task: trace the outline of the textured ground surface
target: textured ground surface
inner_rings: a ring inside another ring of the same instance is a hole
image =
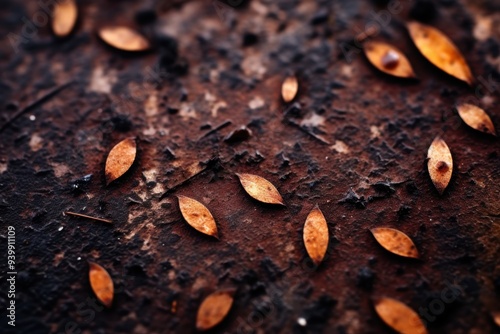
[[[17,227],[17,327],[18,333],[194,333],[197,306],[206,295],[219,288],[237,287],[234,308],[215,333],[380,333],[389,331],[373,310],[371,299],[378,296],[396,297],[416,310],[435,308],[427,322],[430,333],[497,333],[489,312],[500,310],[500,202],[500,164],[498,139],[482,135],[457,122],[452,106],[463,98],[485,107],[500,130],[500,31],[500,2],[400,1],[402,12],[391,16],[379,38],[390,41],[408,54],[420,81],[401,81],[377,72],[360,53],[352,53],[348,62],[340,48],[374,20],[370,13],[388,9],[384,1],[253,1],[234,10],[224,4],[198,1],[176,6],[128,1],[118,2],[88,1],[80,6],[80,20],[73,36],[57,42],[45,25],[15,53],[7,37],[0,40],[0,127],[17,112],[51,90],[72,80],[72,84],[11,122],[0,134],[0,212],[2,245],[6,244],[7,224]],[[479,84],[471,88],[437,70],[418,53],[403,26],[410,17],[426,21],[447,33],[463,52],[476,77],[497,81],[497,88]],[[136,26],[151,39],[166,34],[152,52],[130,55],[112,49],[96,38],[95,29],[110,22]],[[306,255],[301,233],[306,216],[318,203],[330,226],[330,245],[325,262],[313,269]],[[440,197],[428,177],[425,160],[427,149],[435,136],[441,134],[452,150],[455,167],[451,183],[444,195]],[[196,198],[208,206],[218,223],[220,242],[204,236],[189,227],[179,214],[176,193]],[[139,152],[135,164],[124,177],[106,188],[104,176],[105,156],[118,141],[136,135]],[[413,238],[421,254],[420,262],[398,258],[381,249],[367,229],[379,226],[397,227]],[[112,309],[96,311],[85,302],[93,295],[88,282],[88,259],[107,267],[117,289]],[[261,175],[274,183],[284,197],[286,208],[261,205],[245,194],[235,175],[238,171]],[[24,16],[30,20],[39,9],[37,2],[3,1],[0,13],[0,34],[21,33]],[[286,107],[279,98],[282,78],[295,71],[301,83],[296,106]],[[245,124],[254,134],[246,141],[234,143],[223,141],[226,135]],[[113,225],[64,216],[66,209],[113,220]],[[458,288],[454,302],[444,303],[442,295],[450,284]],[[150,8],[156,7],[159,18],[153,23],[140,25]],[[87,174],[93,175],[89,182],[75,182]],[[2,287],[5,283],[5,263],[2,259]],[[209,133],[228,120],[230,125]],[[307,326],[298,325],[298,318],[305,318]],[[7,300],[2,288],[1,305]],[[6,327],[4,312],[0,326]]]

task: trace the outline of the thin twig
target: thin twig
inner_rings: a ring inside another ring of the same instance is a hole
[[[311,131],[307,128],[289,119],[286,119],[287,123],[294,126],[298,128],[302,131],[308,134],[317,140],[324,144],[330,145],[330,143],[326,140],[322,138],[323,137],[317,135],[313,132]]]
[[[181,181],[165,191],[160,197],[160,201],[172,192],[186,183],[198,175],[202,173],[208,169],[210,167],[207,165],[202,169],[198,171],[182,181]]]
[[[90,216],[83,214],[67,211],[66,210],[65,214],[89,219],[103,222],[108,223],[112,223],[112,221],[107,219],[95,217]]]
[[[204,138],[232,124],[233,123],[229,120],[226,120],[225,122],[219,125],[213,129],[209,131],[200,137],[199,137],[197,141],[199,141]]]

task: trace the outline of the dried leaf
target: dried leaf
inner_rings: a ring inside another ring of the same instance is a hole
[[[55,5],[53,13],[52,28],[56,36],[60,37],[64,37],[70,34],[74,27],[77,19],[78,11],[77,6],[75,0],[65,0],[61,1],[57,1]]]
[[[221,322],[226,316],[231,308],[233,301],[234,290],[221,290],[213,293],[206,297],[199,307],[197,315],[196,326],[197,330],[207,330],[212,328]]]
[[[365,43],[364,48],[365,54],[369,61],[379,70],[393,76],[405,78],[414,78],[416,77],[409,61],[405,55],[397,48],[387,43],[383,42],[372,41]]]
[[[114,146],[107,157],[105,169],[106,183],[108,185],[115,180],[127,172],[132,165],[135,159],[137,150],[135,138],[127,138]]]
[[[472,85],[474,80],[469,67],[467,63],[458,49],[450,39],[440,31],[433,27],[415,22],[410,22],[408,25],[409,32],[412,39],[419,51],[433,64],[445,72],[455,77]]]
[[[440,137],[436,137],[432,143],[428,150],[428,163],[427,163],[429,174],[433,183],[440,194],[442,194],[448,185],[452,175],[453,167],[453,162],[452,158],[451,153],[446,143]]]
[[[328,246],[329,241],[328,226],[325,217],[317,205],[309,214],[304,225],[303,236],[305,246],[308,254],[315,264],[319,265],[325,256]]]
[[[111,46],[121,50],[128,51],[144,51],[149,49],[150,45],[147,39],[134,30],[125,26],[114,26],[110,27],[101,28],[98,33],[101,39]]]
[[[391,298],[383,297],[378,299],[374,303],[375,309],[380,318],[390,327],[400,333],[407,334],[426,334],[427,330],[424,324],[415,311],[403,303]]]
[[[99,301],[108,308],[112,305],[114,290],[113,282],[108,272],[101,266],[93,262],[89,262],[89,276],[91,287]]]
[[[492,312],[491,315],[495,323],[499,328],[500,326],[500,311],[496,311],[498,312]]]
[[[288,103],[292,101],[296,96],[298,91],[298,81],[296,77],[294,76],[288,76],[290,77],[285,78],[284,82],[283,82],[281,91],[283,100]]]
[[[200,232],[214,237],[218,239],[218,234],[216,224],[214,219],[212,215],[208,209],[201,203],[191,198],[184,196],[179,195],[178,198],[179,202],[179,206],[182,214],[187,223]]]
[[[251,174],[235,174],[238,176],[243,187],[248,194],[255,199],[264,203],[275,204],[279,204],[284,205],[283,200],[281,196],[275,186],[267,180],[259,176]]]
[[[493,124],[490,118],[483,109],[473,105],[469,104],[460,104],[457,108],[459,114],[462,119],[466,124],[474,129],[491,135],[496,136],[496,132]]]
[[[387,250],[397,255],[405,257],[414,258],[419,258],[418,250],[411,239],[407,235],[400,231],[392,228],[374,228],[370,230],[373,235],[379,244]]]

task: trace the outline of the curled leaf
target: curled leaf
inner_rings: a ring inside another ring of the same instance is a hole
[[[106,184],[108,185],[115,180],[127,172],[132,165],[135,159],[137,150],[135,138],[128,138],[118,143],[118,144],[113,147],[108,156],[106,162],[105,170]]]
[[[373,235],[379,244],[387,250],[397,255],[405,257],[414,258],[419,258],[418,250],[411,239],[404,233],[398,230],[391,228],[387,228],[384,227],[380,228],[374,228],[370,230]]]
[[[476,106],[469,104],[464,103],[457,107],[458,112],[463,121],[469,126],[476,130],[489,134],[496,136],[496,132],[493,123],[487,113],[482,109]]]
[[[201,304],[198,310],[196,324],[196,328],[201,331],[207,330],[212,328],[221,322],[226,316],[229,312],[231,308],[233,301],[234,290],[221,290],[213,293],[208,296],[204,300]]]
[[[416,46],[423,55],[426,58],[433,64],[448,74],[468,83],[470,85],[472,85],[474,80],[472,74],[468,65],[464,58],[458,49],[449,38],[436,28],[415,22],[410,22],[408,25],[408,29],[411,37]]]
[[[397,48],[385,42],[371,41],[365,43],[364,48],[365,55],[374,66],[381,71],[393,76],[405,78],[414,78],[416,77],[409,61],[405,55]]]
[[[111,307],[113,299],[114,289],[113,282],[108,272],[101,266],[93,262],[89,262],[89,278],[92,289],[100,302],[107,307]]]
[[[296,76],[290,76],[286,78],[285,78],[284,82],[283,82],[281,91],[283,100],[288,103],[292,101],[296,96],[298,91],[298,81]]]
[[[106,27],[102,28],[97,32],[102,40],[111,46],[118,49],[126,51],[144,51],[149,49],[150,45],[147,39],[134,30],[128,27],[124,26],[114,26],[112,27]]]
[[[303,236],[304,243],[308,254],[315,264],[319,265],[325,256],[328,246],[329,238],[327,222],[323,214],[317,205],[309,214],[304,225]]]
[[[178,196],[179,204],[180,209],[183,216],[187,223],[200,232],[214,237],[218,239],[218,234],[216,224],[214,219],[212,215],[208,209],[201,203],[191,198],[184,196]]]
[[[452,158],[451,153],[446,143],[440,137],[436,137],[432,143],[428,150],[428,163],[427,163],[429,174],[434,185],[440,194],[442,194],[448,185],[452,175],[453,167],[453,162]]]
[[[426,334],[427,330],[424,324],[415,311],[400,301],[391,298],[383,297],[375,300],[374,303],[375,309],[380,318],[390,327],[399,333],[408,334]]]
[[[257,200],[264,203],[275,204],[279,204],[284,205],[283,200],[281,196],[275,186],[267,180],[259,176],[251,174],[235,174],[238,176],[241,183],[246,192],[252,197]]]
[[[53,15],[52,25],[52,29],[55,35],[59,37],[64,37],[70,34],[74,27],[77,19],[78,11],[77,6],[75,0],[63,0],[61,1],[57,1],[54,8]]]

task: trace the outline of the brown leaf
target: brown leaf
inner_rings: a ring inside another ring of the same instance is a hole
[[[458,106],[457,109],[459,114],[462,119],[466,124],[474,129],[491,135],[496,136],[496,132],[493,124],[490,118],[483,109],[473,105],[464,103]]]
[[[325,217],[317,205],[309,214],[304,225],[303,236],[304,243],[308,254],[315,264],[319,265],[323,259],[326,253],[328,247],[329,239],[328,226]]]
[[[178,198],[179,202],[179,206],[182,214],[187,223],[200,232],[214,237],[218,239],[218,234],[216,224],[214,219],[212,215],[208,209],[201,203],[191,198],[184,196],[179,195]]]
[[[196,326],[197,329],[202,331],[207,330],[212,328],[221,322],[226,316],[231,308],[233,301],[234,290],[221,290],[213,293],[206,297],[199,307],[197,315]]]
[[[106,270],[101,266],[93,262],[89,262],[89,276],[91,287],[99,301],[108,308],[112,305],[114,290],[113,282],[110,276]]]
[[[411,239],[407,235],[400,231],[392,228],[380,227],[382,228],[374,228],[370,230],[373,235],[379,244],[387,250],[397,255],[405,257],[414,258],[419,258],[418,250]]]
[[[251,174],[235,174],[238,176],[243,187],[248,194],[255,199],[264,203],[275,204],[279,204],[284,205],[283,200],[281,196],[275,186],[267,180],[259,176]]]
[[[409,61],[405,55],[397,48],[385,42],[371,41],[364,44],[365,55],[372,64],[381,71],[393,76],[405,78],[414,78],[416,77]]]
[[[492,312],[491,315],[495,323],[499,328],[500,326],[500,311],[496,311],[498,312]]]
[[[296,96],[298,91],[298,81],[296,77],[294,76],[288,76],[290,77],[285,78],[284,82],[283,82],[281,91],[283,100],[288,103],[292,101]]]
[[[474,79],[467,63],[458,49],[449,38],[436,28],[415,22],[410,22],[408,25],[408,29],[411,37],[416,46],[423,55],[425,57],[433,64],[445,72],[467,83],[472,86]]]
[[[106,183],[108,185],[115,180],[127,172],[132,165],[135,159],[137,150],[135,138],[127,138],[114,146],[107,157],[105,169]]]
[[[121,50],[128,51],[144,51],[149,49],[150,45],[147,39],[134,30],[128,27],[124,26],[115,26],[102,28],[98,31],[98,33],[101,39],[111,46]]]
[[[375,300],[374,304],[376,312],[383,321],[390,327],[400,333],[407,334],[427,334],[427,329],[415,311],[403,303],[391,298],[383,297]]]
[[[74,27],[77,19],[78,11],[77,6],[75,0],[65,0],[61,1],[57,1],[55,5],[53,13],[52,28],[55,35],[59,37],[64,37],[70,34]]]
[[[448,185],[452,175],[453,167],[453,162],[452,158],[451,153],[446,143],[440,137],[436,137],[432,143],[428,150],[428,161],[427,163],[429,174],[433,183],[440,194],[442,194]]]

